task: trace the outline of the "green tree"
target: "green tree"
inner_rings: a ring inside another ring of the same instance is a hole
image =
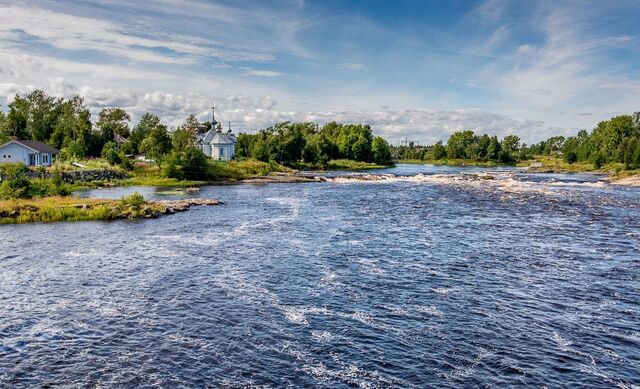
[[[161,157],[171,150],[172,140],[168,133],[166,126],[160,124],[153,128],[141,143],[140,147],[140,151],[144,152],[149,158],[159,161]]]
[[[128,139],[130,133],[129,126],[130,118],[129,114],[121,108],[106,108],[101,110],[96,124],[101,133],[102,142],[103,144],[113,140],[116,134]]]
[[[352,151],[352,158],[357,161],[369,161],[369,158],[371,150],[371,142],[363,135],[361,133],[353,144],[351,149]]]
[[[444,146],[442,141],[438,141],[433,147],[433,157],[435,160],[439,160],[443,159],[447,157],[447,151],[445,147]]]
[[[62,101],[59,105],[59,113],[50,142],[53,146],[59,149],[70,146],[73,142],[74,155],[78,158],[85,158],[91,156],[97,156],[97,150],[95,150],[98,142],[92,130],[91,117],[89,110],[84,104],[84,100],[80,96],[76,96],[68,100]]]
[[[7,118],[4,112],[0,111],[0,144],[2,144],[8,141],[10,137],[8,129],[8,123]]]
[[[192,147],[184,151],[172,151],[165,159],[163,165],[163,171],[166,176],[170,178],[175,178],[181,180],[185,179],[196,180],[203,180],[208,178],[209,174],[207,157],[205,155],[198,147]]]
[[[119,154],[118,145],[114,142],[107,142],[104,146],[101,155],[106,161],[112,165],[117,165],[121,162]]]
[[[265,162],[270,162],[270,157],[272,153],[267,140],[263,139],[258,139],[253,145],[251,151],[251,156],[256,159]]]
[[[141,152],[139,148],[142,142],[149,134],[152,130],[161,125],[160,118],[156,116],[149,113],[145,113],[140,119],[138,123],[134,127],[128,140],[132,143],[132,147],[135,153]]]
[[[520,147],[520,139],[518,136],[514,135],[509,135],[505,136],[502,142],[502,150],[512,156],[516,156],[519,151]]]
[[[42,90],[37,89],[24,95],[17,94],[14,99],[9,105],[8,124],[8,128],[10,135],[19,139],[29,139],[47,142],[52,134],[58,113],[58,107],[62,99],[57,99],[50,96]]]
[[[468,146],[474,142],[474,135],[473,131],[467,130],[453,133],[449,138],[447,145],[447,154],[449,158],[463,159],[467,158],[466,152]]]
[[[389,145],[382,137],[378,136],[374,137],[371,143],[371,153],[373,161],[378,164],[389,164],[391,161],[391,151]]]

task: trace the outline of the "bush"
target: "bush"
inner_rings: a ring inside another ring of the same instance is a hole
[[[147,202],[143,195],[137,192],[135,192],[128,196],[124,196],[121,198],[121,202],[123,206],[128,206],[135,209],[140,209],[143,205],[147,204]]]
[[[111,165],[117,165],[121,167],[126,170],[133,170],[133,164],[125,154],[123,150],[119,150],[117,144],[114,142],[108,142],[104,145],[101,156]]]
[[[600,169],[605,162],[605,159],[602,153],[598,152],[593,159],[593,164],[595,169]]]
[[[577,155],[575,152],[571,151],[566,154],[565,155],[565,161],[570,164],[572,164],[576,162],[577,160]]]
[[[179,152],[175,151],[165,158],[163,165],[163,171],[166,177],[182,180],[186,179],[193,180],[206,180],[209,176],[209,166],[207,158],[203,152],[198,148],[192,147],[183,152]]]
[[[31,195],[29,193],[31,186],[31,182],[29,178],[29,170],[25,165],[18,163],[14,163],[12,164],[4,164],[0,165],[0,198],[6,199],[7,198],[27,198]]]
[[[31,185],[29,191],[29,197],[35,197],[58,196],[65,196],[70,194],[70,192],[67,187],[67,186],[62,183],[61,179],[57,180],[54,174],[54,178],[48,179],[31,179]]]

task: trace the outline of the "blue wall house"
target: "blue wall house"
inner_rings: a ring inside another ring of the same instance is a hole
[[[21,163],[27,166],[50,166],[58,155],[59,151],[56,149],[39,141],[25,140],[12,140],[0,146],[0,163]]]

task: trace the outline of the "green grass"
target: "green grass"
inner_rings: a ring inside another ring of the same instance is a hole
[[[337,170],[352,171],[374,169],[379,169],[388,168],[394,166],[393,164],[387,165],[382,165],[374,163],[364,162],[344,159],[330,160],[326,166],[322,166],[303,162],[299,162],[294,165],[294,168],[301,170]]]
[[[554,156],[535,156],[532,160],[522,161],[518,163],[518,166],[525,167],[530,167],[532,171],[544,172],[565,173],[590,172],[603,172],[601,173],[613,172],[622,170],[622,164],[611,163],[603,166],[599,169],[596,169],[592,163],[586,162],[577,162],[570,164],[560,157]],[[539,167],[532,167],[530,166],[535,163],[539,163],[543,165]]]
[[[212,181],[235,181],[262,176],[266,176],[272,173],[279,172],[291,172],[293,170],[275,163],[269,163],[260,161],[253,159],[246,159],[248,160],[234,161],[209,161],[209,173]]]
[[[493,161],[476,161],[461,159],[450,159],[428,160],[404,159],[398,161],[399,163],[416,164],[429,164],[436,165],[459,166],[488,167],[505,166],[512,166],[516,164],[512,163],[501,163]]]
[[[86,221],[95,220],[113,220],[130,214],[131,218],[138,218],[144,216],[142,208],[147,207],[151,212],[164,209],[161,205],[146,201],[137,194],[120,200],[91,199],[68,196],[63,197],[57,196],[28,199],[22,199],[0,200],[0,224],[18,224],[36,222]]]
[[[64,161],[58,160],[54,162],[53,166],[48,169],[52,169],[62,171],[85,170],[109,169],[112,170],[123,170],[119,167],[111,165],[105,160],[101,158],[94,158],[96,159],[91,159],[72,161]],[[73,166],[71,162],[77,162],[85,167],[81,167]]]

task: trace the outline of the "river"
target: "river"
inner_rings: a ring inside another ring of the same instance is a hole
[[[631,387],[640,385],[640,189],[606,185],[596,175],[531,174],[515,169],[471,169],[403,164],[395,168],[364,174],[328,174],[329,183],[210,186],[193,195],[224,201],[220,207],[199,207],[155,220],[42,224],[0,226],[0,387],[203,387],[240,386],[291,387]],[[87,191],[84,196],[117,198],[136,189],[150,198],[178,198],[178,194],[154,188],[118,188]]]

